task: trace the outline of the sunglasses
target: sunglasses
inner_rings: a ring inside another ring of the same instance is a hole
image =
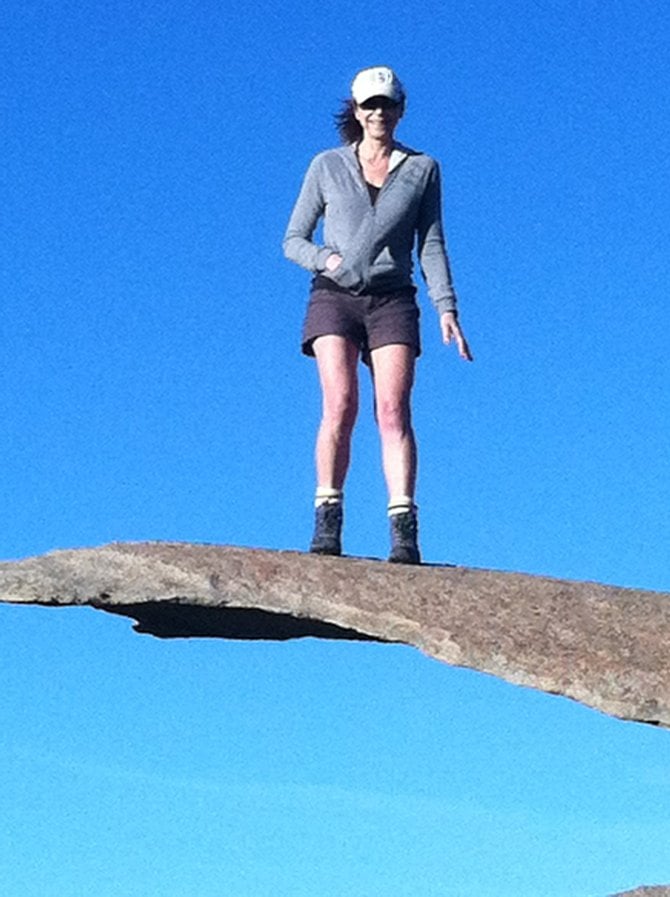
[[[368,99],[359,104],[359,107],[366,110],[374,110],[380,108],[383,110],[390,110],[395,109],[401,104],[387,97],[381,96],[376,96]]]

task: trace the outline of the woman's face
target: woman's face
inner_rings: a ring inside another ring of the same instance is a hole
[[[402,114],[402,108],[400,104],[393,101],[386,97],[379,96],[368,99],[361,104],[355,104],[354,109],[355,116],[363,130],[364,137],[369,137],[375,139],[390,139]]]

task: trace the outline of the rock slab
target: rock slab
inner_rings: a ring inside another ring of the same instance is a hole
[[[637,888],[631,891],[621,892],[611,896],[614,897],[670,897],[670,886],[647,886]]]
[[[568,697],[620,718],[670,727],[670,594],[513,573],[457,567],[392,565],[371,559],[323,557],[299,553],[192,543],[143,542],[113,544],[97,548],[56,551],[35,558],[0,563],[0,601],[47,605],[88,605],[135,619],[135,630],[161,637],[213,637],[243,639],[283,639],[308,636],[406,643],[446,663],[495,675],[509,682]]]

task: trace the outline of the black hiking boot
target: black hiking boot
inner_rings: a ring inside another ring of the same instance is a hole
[[[388,559],[390,563],[421,564],[420,552],[418,546],[418,528],[416,507],[390,516],[391,540],[391,551]]]
[[[340,556],[342,552],[341,541],[341,534],[343,518],[343,509],[341,501],[336,503],[325,503],[316,508],[314,534],[309,549],[311,553]]]

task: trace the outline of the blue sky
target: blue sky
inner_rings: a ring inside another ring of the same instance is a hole
[[[312,450],[320,402],[313,364],[298,353],[308,276],[280,255],[283,230],[309,158],[336,141],[331,119],[357,68],[381,62],[394,66],[408,89],[408,109],[397,136],[442,161],[447,231],[463,322],[477,361],[467,366],[440,344],[437,321],[422,288],[423,351],[415,394],[422,546],[426,560],[600,581],[667,591],[670,565],[667,334],[670,107],[667,86],[670,7],[656,2],[453,2],[232,6],[210,3],[8,2],[0,15],[0,71],[3,147],[0,259],[3,361],[0,368],[2,559],[118,540],[165,539],[304,549],[311,527]],[[297,642],[291,644],[165,643],[132,634],[126,622],[90,612],[2,607],[0,882],[5,892],[28,897],[163,895],[169,897],[296,895],[383,897],[597,897],[634,884],[670,881],[670,753],[668,733],[614,721],[574,704],[449,668],[402,647]],[[387,551],[384,489],[366,381],[347,491],[346,552],[383,557]]]

